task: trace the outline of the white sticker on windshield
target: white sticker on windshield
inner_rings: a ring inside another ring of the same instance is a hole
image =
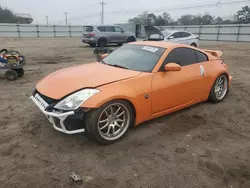
[[[159,49],[157,48],[147,46],[144,46],[143,49],[146,50],[153,52],[155,52]]]

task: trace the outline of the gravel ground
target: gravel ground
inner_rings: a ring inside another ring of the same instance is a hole
[[[181,188],[250,188],[250,165],[249,161],[250,149],[250,61],[250,43],[212,42],[201,42],[201,48],[217,49],[224,51],[224,59],[229,66],[233,79],[232,90],[224,101],[218,104],[202,103],[178,112],[142,124],[138,127],[130,130],[128,134],[118,143],[107,146],[99,145],[89,140],[82,134],[69,136],[55,131],[45,118],[29,99],[35,84],[44,76],[56,70],[73,65],[94,61],[93,48],[81,44],[78,38],[8,39],[1,38],[1,47],[18,50],[28,57],[25,76],[17,81],[11,82],[5,80],[2,73],[0,80],[0,187],[20,188],[33,187],[93,187],[108,188],[113,187],[146,188],[150,187]],[[68,177],[74,172],[83,178],[83,182],[74,182]]]

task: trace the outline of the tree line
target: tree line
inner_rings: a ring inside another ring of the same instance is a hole
[[[236,20],[229,20],[231,19],[224,20],[220,17],[215,17],[207,13],[203,15],[191,15],[187,14],[182,16],[176,20],[172,19],[169,13],[165,12],[164,13],[160,15],[156,15],[153,13],[144,12],[135,17],[128,20],[129,23],[133,24],[152,25],[156,26],[175,25],[201,25],[222,24],[246,24],[250,23],[250,8],[249,6],[245,6],[240,9],[240,10],[236,12],[235,16]]]
[[[31,18],[26,18],[18,16],[17,16],[10,10],[6,8],[2,8],[0,5],[0,23],[28,23],[28,24],[32,22],[34,20]]]

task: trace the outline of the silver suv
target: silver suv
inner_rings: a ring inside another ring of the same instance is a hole
[[[134,33],[130,32],[126,32],[121,28],[119,26],[111,25],[102,25],[96,26],[90,25],[86,25],[82,28],[84,28],[82,40],[83,43],[86,43],[93,47],[98,46],[106,46],[106,45],[111,43],[115,43],[119,45],[122,45],[123,43],[127,43],[136,41],[136,37]]]

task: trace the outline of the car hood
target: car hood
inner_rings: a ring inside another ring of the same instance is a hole
[[[65,96],[78,90],[85,88],[94,88],[111,83],[138,76],[141,72],[123,69],[106,65],[96,62],[68,68],[57,71],[51,74],[39,81],[35,88],[44,95],[49,97],[53,99],[60,99]]]
[[[161,31],[157,28],[151,25],[147,25],[143,27],[145,28],[144,29],[147,36],[148,37],[152,34],[154,34],[163,35]]]

